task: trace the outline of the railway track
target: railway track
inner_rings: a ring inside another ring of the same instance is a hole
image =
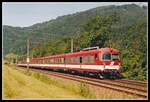
[[[100,87],[108,88],[114,90],[121,92],[123,92],[133,95],[135,95],[141,98],[147,98],[147,83],[145,83],[137,81],[129,80],[125,79],[113,80],[103,80],[92,78],[80,76],[69,74],[57,72],[47,71],[49,70],[37,69],[31,69],[34,71],[41,72],[49,75],[63,78],[72,80],[80,82],[82,82],[92,85]]]
[[[132,80],[127,79],[123,79],[121,80],[115,80],[118,82],[131,84],[141,86],[146,87],[147,85],[147,83],[145,82]]]

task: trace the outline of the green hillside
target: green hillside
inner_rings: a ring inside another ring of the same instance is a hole
[[[121,32],[123,32],[127,30],[129,26],[130,26],[136,22],[139,20],[137,19],[145,19],[142,17],[145,17],[146,13],[146,9],[145,9],[133,4],[134,5],[115,6],[108,6],[100,7],[92,9],[82,12],[80,12],[73,14],[62,16],[59,17],[53,20],[33,25],[34,26],[24,27],[19,27],[3,26],[3,39],[4,55],[5,55],[10,52],[19,53],[17,54],[22,54],[26,52],[26,39],[28,38],[32,38],[32,41],[35,42],[42,41],[38,38],[40,38],[51,41],[60,39],[64,36],[69,36],[74,35],[79,32],[80,32],[80,26],[84,24],[88,20],[92,17],[98,15],[110,15],[115,12],[119,13],[121,16],[121,20],[119,28],[124,28],[124,31]]]

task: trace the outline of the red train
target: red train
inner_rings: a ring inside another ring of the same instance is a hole
[[[68,53],[64,54],[56,55],[40,58],[32,58],[29,64],[30,67],[40,68],[51,69],[56,69],[79,72],[86,73],[86,74],[93,73],[97,75],[101,78],[112,76],[118,77],[121,71],[120,70],[121,63],[119,58],[119,54],[120,54],[118,50],[113,48],[104,48],[92,47],[90,48],[86,48],[82,50],[79,52]],[[25,62],[24,64],[20,63],[19,62],[18,66],[27,66],[27,64]]]

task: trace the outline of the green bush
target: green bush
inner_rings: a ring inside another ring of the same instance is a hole
[[[90,93],[89,87],[84,83],[80,83],[80,95],[81,95],[85,97],[89,97]]]

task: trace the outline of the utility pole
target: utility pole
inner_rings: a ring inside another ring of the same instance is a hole
[[[18,56],[16,54],[16,65],[18,61]]]
[[[109,38],[109,45],[110,43],[109,47],[111,48],[111,44],[110,37]]]
[[[27,72],[29,72],[29,39],[27,39]]]
[[[96,9],[96,17],[97,15],[97,7]]]
[[[71,39],[71,52],[73,52],[73,39]]]

